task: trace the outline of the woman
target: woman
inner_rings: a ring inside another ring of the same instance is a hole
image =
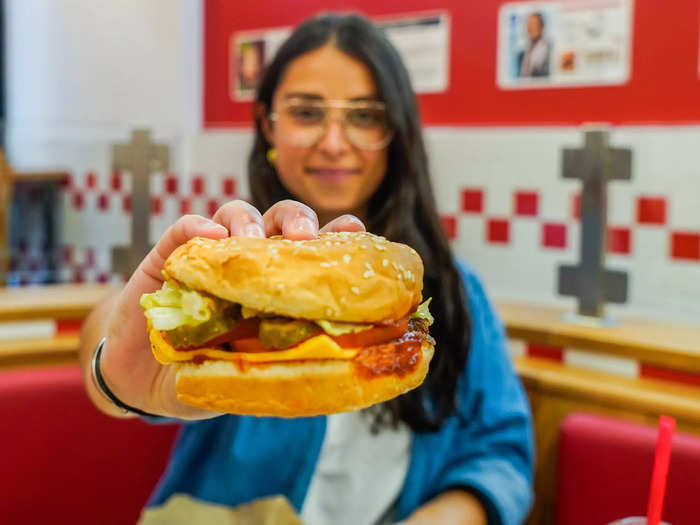
[[[531,501],[532,447],[529,414],[524,394],[507,358],[504,331],[473,272],[453,260],[435,208],[415,100],[406,70],[395,50],[375,27],[362,17],[329,15],[309,20],[296,29],[269,66],[260,84],[255,111],[257,136],[248,167],[254,207],[240,201],[225,204],[211,220],[183,217],[166,232],[118,297],[98,307],[85,324],[82,348],[86,370],[97,341],[106,334],[100,369],[115,397],[138,411],[198,421],[185,424],[169,466],[151,501],[159,504],[175,492],[186,492],[205,500],[235,505],[273,494],[283,494],[297,508],[306,524],[335,523],[473,524],[488,523],[517,524],[524,519]],[[174,396],[174,374],[151,358],[138,297],[160,287],[163,261],[176,246],[196,235],[221,238],[231,235],[268,235],[280,233],[291,239],[310,238],[318,233],[318,220],[329,230],[362,230],[366,222],[370,231],[413,246],[425,261],[424,297],[433,297],[431,307],[437,322],[431,327],[437,350],[425,383],[418,389],[370,411],[292,420],[223,416],[179,404]],[[88,379],[88,391],[97,405],[110,414],[120,412]]]

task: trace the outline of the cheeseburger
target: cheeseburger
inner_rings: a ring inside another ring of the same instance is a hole
[[[421,305],[423,269],[421,258],[412,248],[368,233],[324,233],[314,240],[295,241],[279,238],[233,237],[221,240],[196,238],[177,248],[165,262],[164,283],[160,290],[142,296],[152,350],[159,363],[177,365],[177,399],[186,404],[227,413],[288,417],[319,415],[359,409],[390,399],[420,385],[426,376],[435,345],[427,330],[432,321],[427,301]]]

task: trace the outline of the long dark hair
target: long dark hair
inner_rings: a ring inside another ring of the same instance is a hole
[[[416,100],[407,71],[398,53],[379,29],[362,16],[329,14],[310,19],[300,25],[280,48],[264,73],[256,98],[259,106],[270,112],[274,93],[288,64],[298,56],[322,46],[331,40],[338,49],[360,60],[370,68],[377,84],[380,98],[386,103],[388,116],[394,135],[388,149],[387,171],[381,185],[368,203],[367,230],[391,240],[410,245],[422,256],[425,268],[423,297],[433,297],[430,308],[436,320],[430,331],[436,342],[436,350],[427,379],[421,387],[381,406],[374,423],[380,426],[402,420],[416,431],[433,431],[439,429],[445,418],[455,410],[457,381],[466,363],[470,340],[470,325],[465,292],[437,212],[429,175]],[[253,204],[263,211],[281,199],[294,198],[281,183],[275,170],[267,160],[266,154],[270,146],[263,134],[261,120],[264,115],[257,113],[255,142],[249,160],[249,180]]]

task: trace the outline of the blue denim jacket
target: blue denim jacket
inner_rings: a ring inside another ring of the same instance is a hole
[[[461,487],[476,493],[487,507],[490,523],[516,525],[524,521],[532,501],[531,481],[533,462],[533,448],[529,407],[524,392],[508,358],[504,329],[492,307],[477,276],[468,266],[458,264],[467,291],[472,327],[472,338],[468,362],[458,386],[458,411],[445,422],[439,432],[413,434],[410,464],[397,504],[397,519],[404,519],[420,506],[448,488]],[[187,493],[206,501],[235,505],[270,495],[285,495],[298,511],[302,507],[324,439],[326,417],[289,419],[244,417],[226,415],[211,420],[184,423],[169,464],[148,505],[161,504],[173,493]]]

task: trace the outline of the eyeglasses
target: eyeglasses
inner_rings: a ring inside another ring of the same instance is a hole
[[[319,101],[315,100],[291,99],[282,103],[277,111],[271,113],[269,118],[278,126],[280,139],[295,147],[310,147],[317,143],[325,134],[331,121],[335,120],[339,121],[349,142],[360,149],[375,150],[382,149],[390,143],[394,131],[388,126],[385,103],[375,101],[349,101],[335,100]]]

